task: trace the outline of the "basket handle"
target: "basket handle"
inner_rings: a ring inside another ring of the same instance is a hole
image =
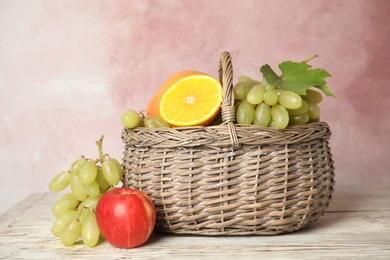
[[[222,125],[227,125],[233,147],[238,147],[239,145],[236,129],[234,124],[235,120],[235,108],[234,104],[233,83],[233,70],[231,58],[230,53],[225,51],[221,54],[220,58],[219,69],[219,79],[222,85],[223,89],[223,95],[221,109],[222,121]]]

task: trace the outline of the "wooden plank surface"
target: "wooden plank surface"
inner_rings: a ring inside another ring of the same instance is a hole
[[[59,239],[51,234],[50,229],[54,219],[51,213],[51,207],[58,194],[33,194],[0,217],[0,259],[117,259],[238,259],[256,259],[260,258],[275,259],[390,259],[390,185],[384,186],[373,186],[359,187],[353,186],[337,187],[331,205],[325,215],[310,227],[290,234],[271,236],[232,236],[216,237],[168,235],[155,233],[145,245],[134,249],[122,249],[114,248],[105,241],[93,248],[88,248],[79,243],[71,247],[63,247]]]

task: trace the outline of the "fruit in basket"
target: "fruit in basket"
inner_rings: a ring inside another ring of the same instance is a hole
[[[125,126],[127,128],[134,128],[138,126],[140,124],[141,120],[141,119],[138,112],[134,111],[136,110],[129,109],[124,112],[121,117],[121,121],[124,127]]]
[[[335,97],[326,84],[325,78],[330,77],[330,74],[325,70],[317,68],[313,70],[307,63],[318,55],[313,56],[301,62],[296,62],[286,61],[278,65],[282,73],[280,77],[267,64],[261,67],[260,71],[264,74],[262,81],[254,80],[246,76],[239,76],[238,83],[234,85],[234,91],[236,102],[236,121],[240,124],[252,124],[264,126],[276,127],[282,129],[288,126],[303,124],[315,121],[319,121],[320,113],[320,109],[318,105],[323,99],[322,94],[310,87],[313,87],[323,91],[326,95]],[[257,107],[250,107],[248,103],[253,105]]]
[[[246,96],[246,100],[250,103],[254,105],[257,105],[263,102],[264,100],[264,95],[267,91],[264,85],[258,84],[259,85],[254,85],[250,90]]]
[[[97,223],[103,235],[109,243],[116,247],[125,248],[133,248],[143,245],[149,238],[154,228],[156,219],[156,211],[153,203],[147,195],[143,191],[127,188],[115,188],[105,193],[100,199],[96,208],[96,217]]]
[[[239,81],[234,87],[234,95],[236,100],[241,100],[239,101],[245,100],[252,87],[258,84],[259,83],[253,80],[251,81],[245,81],[243,82]],[[250,77],[245,77],[244,80],[245,80]],[[242,80],[242,78],[244,76],[240,76]],[[256,97],[254,98],[258,98],[260,97]]]
[[[254,105],[245,100],[238,105],[238,107],[236,113],[236,119],[238,124],[250,124],[253,122],[255,114],[255,110]]]
[[[279,98],[278,96],[278,101],[280,105],[287,109],[299,109],[302,105],[302,97],[294,92],[290,91],[280,91]]]
[[[144,125],[145,127],[152,128],[169,127],[171,126],[165,121],[161,118],[156,116],[152,116],[148,115],[150,116],[146,116],[144,120],[143,119]]]
[[[182,71],[173,75],[165,81],[156,94],[149,103],[147,107],[147,115],[152,116],[160,117],[173,126],[206,126],[215,118],[219,111],[222,100],[222,86],[218,80],[210,76],[200,72],[194,71]]]
[[[268,126],[270,122],[272,117],[271,114],[271,107],[265,103],[263,102],[256,106],[255,112],[254,119],[252,123],[255,125],[264,126]]]
[[[308,95],[304,96],[303,99],[307,102],[308,106],[308,114],[310,119],[318,119],[320,115],[320,109],[317,103]]]
[[[286,127],[288,125],[289,121],[289,117],[288,112],[286,108],[279,104],[275,104],[275,105],[271,107],[271,118],[272,118],[275,125],[277,127],[280,129],[282,129]]]
[[[58,192],[70,187],[71,193],[66,193],[56,200],[52,207],[52,213],[56,218],[50,231],[57,237],[59,236],[64,246],[70,246],[74,244],[80,236],[86,246],[91,247],[95,246],[98,242],[100,236],[100,232],[95,219],[95,211],[98,201],[104,193],[113,188],[120,182],[122,175],[122,171],[120,163],[115,158],[110,158],[108,154],[103,153],[102,147],[103,135],[96,143],[99,150],[99,157],[94,160],[86,158],[83,156],[75,160],[68,171],[63,171],[53,178],[49,185],[50,192]]]
[[[155,94],[149,102],[146,108],[147,115],[159,117],[161,117],[160,112],[160,102],[162,97],[167,91],[170,88],[179,81],[183,79],[184,78],[196,75],[204,75],[206,74],[196,71],[181,71],[172,75],[164,82],[163,83]]]
[[[269,90],[265,92],[264,95],[263,100],[264,98],[264,103],[265,103],[270,106],[276,105],[278,102],[278,94],[273,90]]]

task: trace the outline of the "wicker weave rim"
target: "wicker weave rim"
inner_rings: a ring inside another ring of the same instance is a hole
[[[251,125],[251,126],[232,124],[232,128],[225,125],[202,127],[190,127],[168,128],[150,129],[146,128],[124,129],[122,135],[123,142],[136,147],[172,148],[181,147],[194,147],[198,146],[221,147],[231,146],[236,147],[244,145],[249,145],[258,146],[271,144],[276,145],[282,144],[285,145],[297,143],[304,141],[308,141],[322,139],[330,139],[331,131],[326,122],[317,122],[313,123],[291,127],[282,130],[268,127],[263,127]],[[232,131],[234,134],[235,145],[232,145]]]

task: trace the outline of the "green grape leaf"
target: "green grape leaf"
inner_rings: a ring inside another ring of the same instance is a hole
[[[300,95],[306,95],[306,90],[314,86],[315,87],[323,91],[327,96],[331,96],[335,97],[334,95],[326,84],[326,78],[331,76],[326,70],[318,68],[312,70],[312,66],[308,64],[303,62],[298,62],[286,61],[279,64],[279,68],[283,74],[279,77],[272,68],[267,64],[263,65],[260,69],[260,71],[263,75],[268,83],[279,87],[282,89],[292,91]]]
[[[263,74],[263,77],[265,77],[266,81],[270,84],[274,86],[280,86],[283,82],[270,66],[267,63],[260,68],[260,72],[264,73]]]
[[[323,91],[327,96],[331,96],[336,98],[336,96],[331,92],[330,88],[326,85],[322,85],[318,86],[313,86]]]

